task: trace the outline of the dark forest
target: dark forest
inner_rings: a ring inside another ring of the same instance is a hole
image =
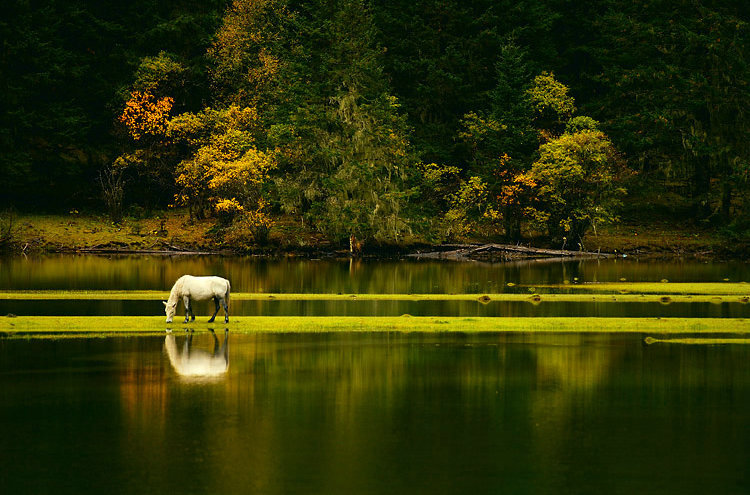
[[[535,237],[572,246],[590,232],[625,219],[658,220],[708,227],[738,240],[750,233],[750,124],[744,113],[750,102],[746,36],[750,4],[738,1],[653,1],[353,0],[208,0],[58,1],[6,0],[0,7],[0,85],[1,207],[23,212],[66,212],[72,208],[106,214],[116,224],[136,212],[142,215],[173,209],[190,220],[210,219],[238,245],[262,244],[280,220],[296,222],[336,243],[355,237],[376,244],[398,244],[415,237],[433,243],[479,236],[515,241]]]

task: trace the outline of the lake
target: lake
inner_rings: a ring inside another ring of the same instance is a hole
[[[188,339],[183,332],[157,337],[41,340],[0,340],[0,487],[3,493],[155,493],[322,493],[326,494],[411,493],[747,493],[750,489],[750,349],[746,346],[645,346],[635,336],[413,335],[396,334],[234,335],[229,331],[227,372],[207,377],[181,375],[166,346],[171,338],[181,353]],[[195,332],[190,354],[213,353],[214,341],[210,332]],[[218,330],[216,339],[223,344],[224,332]]]
[[[559,284],[565,281],[596,282],[613,282],[623,279],[634,282],[668,280],[672,282],[720,282],[724,280],[750,282],[750,264],[742,262],[717,262],[616,259],[558,262],[526,262],[485,264],[432,261],[323,259],[315,260],[288,258],[270,260],[253,257],[119,256],[68,255],[63,254],[29,258],[17,257],[0,257],[0,289],[141,289],[168,290],[176,279],[183,274],[203,275],[208,274],[224,275],[231,280],[233,292],[269,292],[416,293],[479,293],[500,291],[508,284]]]
[[[750,264],[739,262],[715,263],[647,261],[621,259],[560,262],[521,262],[505,264],[460,263],[431,261],[310,260],[292,259],[267,260],[251,257],[190,257],[130,256],[116,257],[60,255],[34,258],[0,258],[0,289],[45,290],[50,289],[101,290],[169,290],[176,279],[186,273],[197,275],[217,274],[230,278],[233,292],[300,293],[390,293],[412,294],[433,293],[492,293],[516,290],[527,291],[526,286],[587,282],[648,281],[693,282],[750,281]],[[663,305],[658,303],[627,304],[603,302],[591,303],[542,303],[495,301],[485,304],[474,301],[418,301],[233,301],[231,310],[234,315],[377,316],[514,316],[523,317],[544,316],[675,317],[750,317],[750,305],[736,302],[678,304]],[[159,301],[10,301],[0,300],[0,314],[35,315],[109,315],[140,316],[162,314],[164,309]],[[211,303],[197,303],[197,314],[208,313]]]
[[[0,493],[124,493],[320,494],[567,493],[741,494],[750,492],[750,351],[747,345],[645,345],[640,334],[478,334],[412,333],[240,334],[216,325],[214,331],[174,332],[148,336],[93,338],[0,338]],[[509,291],[508,283],[519,285],[589,281],[747,281],[748,264],[616,260],[542,264],[489,265],[407,261],[259,260],[252,258],[197,258],[53,256],[0,259],[0,289],[167,289],[181,273],[230,275],[234,291],[292,292],[475,293]],[[546,311],[565,316],[597,314],[619,317],[674,311],[682,316],[747,316],[747,304],[676,305],[567,303],[508,306],[432,303],[424,313],[513,312],[530,317]],[[4,301],[0,301],[1,312],[48,314],[148,315],[163,313],[159,301]],[[290,305],[246,301],[232,308],[237,314],[380,313],[417,312],[420,306]]]

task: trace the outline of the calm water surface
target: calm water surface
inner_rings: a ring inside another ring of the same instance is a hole
[[[739,262],[645,261],[622,259],[539,263],[529,262],[485,264],[429,261],[311,260],[293,259],[266,260],[250,257],[197,257],[58,255],[32,258],[15,257],[0,258],[0,289],[67,289],[168,290],[178,277],[186,273],[197,275],[220,275],[231,279],[233,292],[341,293],[469,293],[502,292],[510,282],[519,285],[560,284],[565,281],[596,282],[616,282],[623,278],[629,281],[720,282],[724,280],[750,282],[750,263]]]
[[[67,289],[168,290],[179,276],[186,273],[197,275],[217,274],[230,278],[233,292],[340,293],[487,293],[510,291],[528,292],[528,286],[585,282],[650,281],[695,282],[750,281],[750,264],[741,262],[721,263],[642,261],[626,259],[538,263],[489,264],[415,261],[315,260],[284,259],[265,260],[249,257],[183,257],[137,256],[115,257],[60,255],[37,258],[0,258],[0,289]],[[236,315],[297,315],[396,316],[404,314],[446,316],[502,316],[721,317],[750,317],[750,305],[741,303],[705,304],[570,303],[492,302],[484,305],[476,301],[460,302],[338,301],[232,301],[232,313]],[[0,301],[0,314],[35,315],[160,315],[164,309],[159,301]],[[197,304],[198,314],[209,312],[210,303]]]
[[[709,346],[641,345],[641,336],[569,335],[562,336],[399,334],[229,335],[225,349],[223,329],[216,327],[216,341],[208,331],[196,332],[189,345],[185,332],[150,337],[43,340],[0,340],[0,493],[69,494],[257,493],[261,494],[568,493],[740,494],[750,492],[750,347],[739,345]]]
[[[643,335],[495,335],[366,333],[234,335],[217,326],[215,336],[207,331],[124,338],[22,339],[0,338],[0,494],[414,494],[581,493],[666,494],[750,494],[750,346],[642,345]],[[472,264],[397,261],[379,262],[338,260],[259,260],[252,258],[201,258],[55,256],[0,259],[0,289],[168,289],[182,273],[224,275],[231,279],[234,292],[481,293],[521,290],[520,285],[630,280],[634,281],[713,282],[750,280],[749,264],[618,260],[562,263]],[[331,315],[630,316],[748,317],[749,304],[530,303],[309,301],[233,301],[233,315]],[[162,315],[160,301],[0,301],[0,313],[68,315]]]

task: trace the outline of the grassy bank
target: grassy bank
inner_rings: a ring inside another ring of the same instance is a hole
[[[217,243],[210,237],[209,230],[214,222],[206,220],[191,222],[188,217],[176,212],[165,213],[145,218],[126,218],[119,224],[114,224],[104,216],[74,213],[64,215],[19,215],[15,221],[15,244],[30,251],[54,252],[109,248],[113,249],[152,250],[166,249],[170,246],[194,250],[212,250],[218,248]]]
[[[167,251],[232,252],[236,246],[229,245],[215,230],[215,219],[192,219],[184,210],[168,210],[142,218],[126,217],[118,224],[113,224],[105,215],[84,214],[76,212],[55,215],[25,214],[14,217],[12,250],[28,252],[69,252],[93,250],[126,251]],[[331,250],[332,246],[320,234],[305,230],[294,219],[277,218],[266,246],[256,246],[253,250],[258,252]]]
[[[104,334],[162,333],[167,329],[178,331],[186,329],[204,330],[229,328],[232,332],[247,333],[269,332],[298,333],[338,332],[503,332],[538,333],[552,332],[603,333],[646,333],[660,335],[687,334],[731,334],[740,336],[750,334],[750,320],[742,319],[702,318],[626,318],[572,317],[517,318],[491,317],[413,317],[409,316],[393,317],[233,317],[228,324],[199,321],[187,324],[179,323],[166,324],[163,317],[121,316],[104,317],[78,316],[65,317],[47,316],[28,316],[26,317],[0,318],[0,333],[9,336],[44,334]]]
[[[120,224],[114,225],[103,215],[82,214],[74,211],[68,214],[52,215],[26,214],[15,217],[12,251],[51,252],[105,249],[114,250],[175,250],[211,251],[232,250],[237,246],[227,245],[220,236],[214,235],[212,219],[191,221],[183,210],[170,210],[142,218],[126,217]],[[701,230],[679,223],[654,222],[611,225],[589,233],[584,240],[585,250],[637,255],[678,256],[682,255],[717,256],[735,256],[747,250],[747,243],[729,242],[715,230]],[[345,250],[348,246],[335,246],[294,218],[277,218],[267,246],[257,247],[259,252],[329,252],[336,249]],[[476,238],[465,241],[485,242],[498,240]],[[546,246],[554,249],[561,246]]]
[[[596,234],[589,232],[583,241],[587,250],[599,249],[603,252],[670,257],[675,256],[694,256],[703,257],[730,256],[734,257],[748,250],[749,240],[741,242],[731,241],[717,230],[709,227],[697,227],[685,221],[650,221],[643,219],[637,222],[633,221],[604,226]]]

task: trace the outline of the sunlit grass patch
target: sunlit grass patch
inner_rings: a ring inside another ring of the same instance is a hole
[[[750,344],[750,339],[746,338],[699,338],[694,337],[690,338],[663,338],[645,337],[644,342],[649,345],[656,344],[673,344],[696,345],[746,345]]]
[[[691,295],[733,295],[746,297],[750,295],[750,284],[743,282],[734,283],[728,282],[706,283],[683,283],[661,282],[602,282],[600,283],[558,284],[536,285],[536,287],[548,289],[571,291],[581,291],[597,293],[644,294],[653,294],[670,295],[674,294]]]
[[[0,299],[15,300],[154,300],[167,299],[169,295],[169,291],[159,291],[137,290],[128,291],[122,290],[20,290],[16,291],[0,291]]]
[[[19,216],[18,221],[20,228],[19,237],[22,243],[28,243],[32,248],[47,251],[55,251],[94,248],[105,245],[121,249],[162,249],[166,241],[181,246],[205,246],[211,242],[207,232],[213,223],[209,220],[188,222],[187,212],[178,209],[145,218],[138,219],[127,217],[119,224],[114,224],[105,216],[89,215],[85,214],[53,215],[27,214]]]

